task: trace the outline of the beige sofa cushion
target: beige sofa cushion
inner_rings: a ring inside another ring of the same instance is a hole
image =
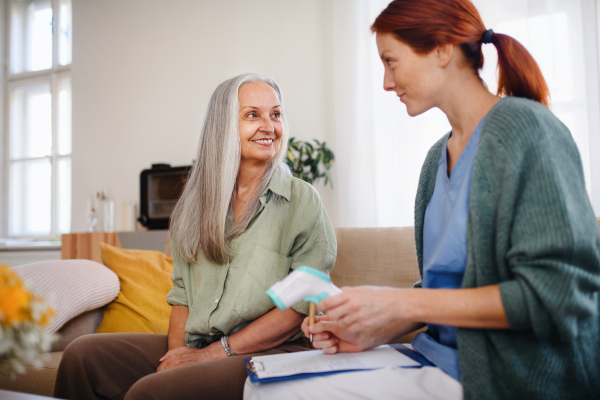
[[[335,229],[338,246],[338,251],[335,265],[330,275],[333,283],[339,287],[363,285],[390,286],[400,288],[410,288],[416,282],[421,279],[417,261],[413,227],[403,227],[401,228],[339,228]],[[427,329],[424,328],[397,339],[392,343],[410,343],[416,334]]]
[[[43,366],[38,368],[27,362],[23,363],[25,370],[25,374],[16,374],[12,373],[11,365],[9,361],[0,363],[0,389],[18,392],[22,392],[47,396],[52,396],[54,391],[55,381],[57,372],[64,349],[75,339],[80,336],[88,334],[94,334],[103,317],[102,309],[96,309],[91,311],[83,313],[66,323],[59,332],[61,336],[52,346],[52,352],[43,354],[42,357]]]
[[[103,318],[103,308],[97,308],[97,309],[83,313],[67,322],[58,332],[60,336],[52,345],[51,351],[55,352],[62,351],[75,339],[81,336],[95,333]]]
[[[333,283],[339,287],[346,286],[366,285],[389,286],[401,288],[408,288],[421,279],[418,268],[413,227],[404,227],[400,228],[335,228],[338,246],[337,257],[335,265],[330,275]]]
[[[57,371],[63,352],[56,352],[46,353],[42,355],[43,366],[38,368],[29,363],[23,363],[25,370],[25,374],[17,374],[11,378],[11,363],[7,361],[0,363],[0,389],[5,390],[35,394],[47,396],[52,396],[54,389]]]

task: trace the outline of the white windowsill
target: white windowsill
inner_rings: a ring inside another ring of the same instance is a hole
[[[8,239],[0,238],[0,251],[42,251],[61,250],[61,241],[36,241],[17,239]]]

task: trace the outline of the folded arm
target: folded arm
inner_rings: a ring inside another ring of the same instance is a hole
[[[275,308],[254,321],[244,328],[229,337],[230,346],[233,352],[237,354],[246,354],[258,352],[273,348],[281,344],[299,331],[304,315],[290,308],[284,311]]]
[[[172,308],[170,318],[168,336],[168,350],[172,350],[181,347],[185,346],[185,328],[188,316],[189,316],[189,309],[187,306],[175,305]]]
[[[263,351],[277,346],[284,342],[299,330],[304,316],[292,309],[284,311],[273,309],[234,334],[229,337],[230,349],[237,354],[248,354]],[[174,306],[171,315],[171,321],[168,340],[169,344],[169,351],[160,359],[161,363],[157,369],[158,373],[167,369],[228,357],[219,340],[202,349],[196,349],[185,346],[185,324],[189,311],[187,307],[181,306]]]

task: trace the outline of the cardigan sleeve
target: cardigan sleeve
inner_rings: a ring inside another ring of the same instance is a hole
[[[504,210],[510,209],[511,216],[498,214],[498,218],[512,218],[509,236],[510,244],[505,260],[512,276],[499,284],[501,296],[508,320],[513,330],[531,330],[539,339],[556,339],[568,341],[577,336],[579,327],[591,318],[598,318],[598,299],[600,288],[600,233],[587,195],[579,153],[569,132],[560,122],[530,120],[525,124],[527,139],[522,143],[512,144],[515,151],[508,159],[512,165],[507,167],[508,173],[503,176],[513,183],[505,186],[514,202]]]

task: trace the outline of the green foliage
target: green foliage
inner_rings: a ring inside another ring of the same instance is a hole
[[[286,162],[294,176],[311,184],[323,178],[325,185],[329,184],[333,187],[329,171],[334,161],[334,153],[327,147],[325,142],[320,142],[314,138],[314,145],[309,142],[299,141],[292,137],[289,141]]]

